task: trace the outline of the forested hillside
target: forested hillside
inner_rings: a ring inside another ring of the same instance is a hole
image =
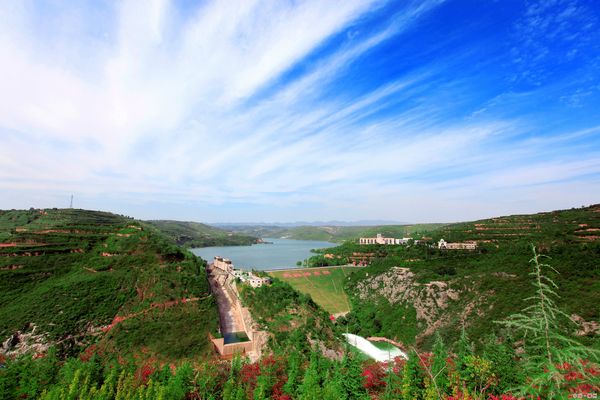
[[[166,220],[154,220],[145,222],[155,227],[179,245],[188,248],[199,247],[249,245],[257,243],[258,239],[257,237],[245,234],[235,233],[201,223]]]
[[[203,356],[211,352],[206,332],[216,329],[218,319],[209,291],[202,262],[171,243],[158,232],[132,219],[108,213],[82,210],[32,210],[26,211],[0,211],[0,230],[2,237],[0,244],[0,339],[4,342],[1,351],[5,357],[33,351],[41,356],[53,345],[61,356],[75,355],[92,345],[102,352],[129,356],[176,360],[182,357]]]
[[[497,328],[494,323],[528,304],[527,298],[535,293],[530,281],[531,245],[535,246],[557,272],[549,271],[560,292],[559,305],[574,321],[568,329],[586,343],[598,345],[600,287],[600,205],[584,208],[529,215],[504,217],[465,223],[448,225],[427,233],[431,239],[425,244],[407,246],[359,245],[352,242],[326,251],[342,258],[328,261],[338,263],[361,259],[369,260],[370,265],[351,275],[345,287],[351,297],[352,311],[344,321],[351,331],[365,335],[385,336],[424,348],[431,348],[435,333],[440,333],[454,344],[463,326],[476,342],[481,341]],[[442,238],[449,242],[477,241],[477,250],[449,250],[437,248],[437,242]],[[324,261],[321,255],[314,259]]]
[[[598,264],[600,249],[595,233],[600,229],[600,206],[583,209],[501,218],[447,226],[422,234],[431,236],[429,243],[409,246],[362,246],[352,242],[327,250],[339,260],[364,259],[371,264],[349,275],[345,284],[351,299],[352,312],[334,321],[310,298],[275,278],[273,284],[254,289],[240,284],[240,295],[261,329],[267,330],[270,338],[261,359],[253,363],[239,356],[229,361],[219,359],[209,343],[209,333],[216,333],[218,318],[201,260],[179,248],[151,226],[132,219],[101,212],[77,210],[4,211],[0,213],[0,326],[3,344],[0,360],[0,398],[85,399],[390,399],[447,399],[514,400],[540,396],[546,399],[597,393],[600,387],[598,340]],[[370,361],[342,341],[342,332],[400,340],[409,360],[398,358],[386,364]],[[476,240],[479,246],[473,251],[436,249],[432,244],[442,237],[449,241]]]

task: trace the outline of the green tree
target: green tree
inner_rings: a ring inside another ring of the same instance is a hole
[[[509,337],[500,342],[496,335],[491,334],[486,340],[484,345],[483,356],[492,363],[492,370],[497,382],[494,389],[496,394],[507,393],[522,384],[524,378],[522,374],[520,365],[517,361],[516,356]]]
[[[318,357],[317,353],[313,351],[311,354],[310,362],[308,367],[305,372],[302,383],[299,388],[299,398],[302,400],[320,400],[322,396],[319,373],[318,368]]]
[[[457,344],[456,357],[456,370],[461,381],[464,382],[468,379],[467,364],[468,357],[474,354],[474,350],[473,345],[468,336],[463,325],[460,337]]]
[[[288,359],[287,374],[287,381],[283,388],[284,392],[291,396],[295,395],[296,393],[298,382],[300,375],[300,370],[301,358],[298,352],[295,351],[290,354]]]
[[[235,400],[235,392],[236,388],[234,380],[230,377],[226,382],[223,388],[222,392],[222,396],[223,400]]]
[[[368,394],[363,385],[364,378],[362,375],[363,371],[360,359],[353,353],[347,353],[342,362],[343,379],[342,383],[345,393],[349,399],[362,399],[369,398]]]
[[[587,378],[589,383],[598,382],[598,378],[590,375],[583,367],[581,361],[585,359],[598,361],[600,352],[582,345],[571,337],[564,327],[573,324],[568,316],[556,305],[556,300],[559,296],[556,291],[558,287],[546,273],[559,273],[553,267],[542,262],[543,258],[550,258],[537,253],[536,248],[532,245],[533,258],[529,262],[533,264],[533,269],[530,274],[535,291],[533,295],[525,300],[531,304],[518,313],[510,316],[500,323],[517,335],[523,338],[525,352],[522,365],[525,375],[529,378],[518,388],[522,394],[540,396],[547,398],[557,398],[565,394],[564,388],[565,378],[560,369],[566,365],[576,369],[578,373]]]
[[[419,367],[419,358],[416,352],[414,350],[410,352],[408,359],[403,368],[402,381],[402,400],[414,400],[418,399],[420,393],[423,388],[423,377]]]
[[[345,392],[343,381],[345,377],[342,373],[341,368],[341,363],[335,362],[332,367],[332,369],[328,375],[327,379],[325,381],[323,389],[323,400],[347,400],[348,398]]]
[[[400,375],[394,372],[394,367],[390,365],[388,369],[385,381],[386,386],[384,392],[381,397],[382,400],[395,400],[401,397],[402,381]]]
[[[271,381],[269,376],[265,373],[261,373],[261,375],[257,378],[257,382],[256,387],[254,391],[254,400],[263,400],[269,398],[270,396]]]
[[[436,392],[442,396],[448,393],[450,385],[449,381],[447,364],[448,354],[441,335],[437,331],[433,351],[433,358],[431,368],[432,380],[433,380],[432,384],[437,388]]]

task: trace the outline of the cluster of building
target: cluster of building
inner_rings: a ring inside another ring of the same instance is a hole
[[[438,248],[440,249],[459,250],[475,250],[477,247],[477,242],[473,241],[459,242],[450,243],[445,241],[444,239],[440,239],[438,243]]]
[[[233,263],[230,259],[216,256],[213,261],[213,266],[231,275],[245,283],[247,283],[254,288],[261,287],[261,286],[270,284],[271,282],[270,278],[266,277],[261,277],[257,276],[250,271],[238,270],[234,268]]]
[[[385,237],[381,234],[377,234],[377,237],[364,237],[359,239],[359,244],[364,245],[372,244],[391,245],[407,245],[412,240],[414,244],[424,243],[432,238],[423,238],[419,240],[414,240],[411,238],[397,238]],[[473,250],[477,248],[477,242],[473,241],[458,242],[452,243],[447,242],[442,238],[438,243],[437,247],[440,249],[457,250]]]
[[[413,238],[401,238],[403,239],[385,237],[381,234],[377,234],[377,237],[364,238],[360,238],[359,241],[360,244],[373,244],[394,245],[405,245]]]

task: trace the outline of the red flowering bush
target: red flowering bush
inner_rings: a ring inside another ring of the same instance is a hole
[[[136,371],[136,380],[141,383],[145,384],[147,383],[149,378],[156,370],[156,368],[151,365],[147,363],[146,363]]]
[[[245,384],[253,388],[256,384],[257,377],[260,375],[261,371],[260,365],[257,362],[252,364],[244,364],[241,369],[240,374],[241,381]]]
[[[363,386],[370,391],[377,391],[385,387],[385,383],[384,381],[386,374],[383,367],[381,363],[371,362],[364,365],[362,374],[361,374],[364,378]]]

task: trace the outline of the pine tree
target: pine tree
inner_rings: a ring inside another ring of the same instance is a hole
[[[402,385],[401,384],[401,377],[394,372],[394,368],[391,364],[388,369],[385,381],[386,385],[384,392],[381,397],[381,400],[395,400],[400,398],[401,389]]]
[[[226,382],[223,388],[222,395],[222,399],[225,400],[234,400],[235,390],[235,385],[234,380],[230,377]]]
[[[292,352],[288,358],[287,381],[284,386],[283,389],[285,393],[291,396],[295,395],[297,388],[298,382],[300,375],[300,365],[301,361],[300,356],[298,352]]]
[[[448,393],[449,386],[450,386],[449,382],[447,364],[448,353],[447,352],[441,335],[437,331],[435,342],[433,349],[433,358],[431,368],[431,372],[433,381],[432,384],[436,387],[436,392],[443,396]]]
[[[496,394],[500,394],[509,392],[514,388],[522,384],[523,380],[522,372],[519,364],[516,359],[516,355],[513,349],[509,337],[500,342],[496,335],[491,334],[486,340],[484,346],[483,357],[492,362],[493,373],[497,380],[497,384],[495,387]]]
[[[243,385],[239,384],[238,383],[237,389],[235,395],[235,400],[246,400],[246,394],[244,390]]]
[[[410,352],[408,359],[403,368],[402,383],[402,400],[417,400],[422,387],[422,376],[419,369],[419,357],[414,350]]]
[[[192,388],[193,374],[193,370],[190,364],[186,363],[177,368],[175,375],[170,378],[166,386],[166,394],[168,399],[177,400],[184,399],[186,395]]]
[[[524,384],[519,387],[519,391],[524,394],[554,398],[564,395],[562,387],[565,377],[561,374],[560,367],[564,365],[569,365],[578,369],[578,373],[589,378],[589,382],[597,381],[597,377],[589,376],[581,364],[583,359],[598,360],[600,352],[582,345],[561,329],[561,324],[572,323],[567,314],[560,310],[555,301],[559,296],[556,291],[558,287],[551,278],[546,275],[546,271],[558,272],[551,266],[543,263],[541,259],[550,257],[539,255],[532,244],[533,257],[530,261],[533,265],[533,270],[529,274],[532,278],[535,294],[525,300],[530,304],[519,313],[512,315],[499,323],[524,339],[524,347],[525,353],[523,366],[524,372],[528,379]]]
[[[270,391],[271,385],[269,376],[263,372],[257,379],[257,383],[256,387],[254,391],[254,400],[262,400],[266,399],[270,397]]]
[[[349,399],[368,399],[369,397],[367,392],[363,385],[364,378],[362,375],[362,367],[360,359],[354,353],[347,353],[342,362],[343,373],[344,377],[342,383],[345,393]]]
[[[347,400],[348,398],[345,392],[343,383],[344,377],[341,370],[341,364],[337,362],[333,364],[333,369],[328,376],[325,382],[323,390],[323,400]]]
[[[318,360],[318,355],[314,350],[311,354],[310,361],[309,365],[305,372],[302,383],[299,388],[300,400],[317,400],[321,398],[322,393],[319,381]]]
[[[463,325],[461,332],[461,335],[457,344],[456,363],[456,370],[461,381],[464,382],[468,380],[468,367],[467,362],[469,357],[474,354],[473,346]]]

